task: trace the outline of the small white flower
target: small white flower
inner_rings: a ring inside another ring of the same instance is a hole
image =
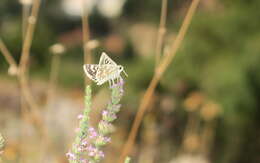
[[[19,2],[23,5],[31,5],[32,4],[32,0],[19,0]]]
[[[97,0],[83,0],[85,1],[81,0],[63,0],[62,3],[63,11],[64,9],[65,13],[71,16],[78,16],[80,17],[82,13],[82,8],[85,7],[89,14],[92,10],[95,5],[96,1]],[[83,4],[86,4],[86,6],[83,6]]]
[[[125,0],[100,0],[100,1],[97,7],[99,12],[103,15],[109,18],[112,18],[117,17],[121,14]]]

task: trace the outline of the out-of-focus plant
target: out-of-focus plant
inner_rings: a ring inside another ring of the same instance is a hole
[[[48,105],[52,104],[55,93],[55,91],[58,79],[59,70],[61,57],[64,53],[66,50],[65,46],[63,44],[57,43],[53,45],[52,45],[49,50],[51,52],[52,56],[51,61],[50,74],[49,83],[49,87],[47,93],[47,98],[46,105]]]
[[[131,160],[130,157],[126,157],[125,162],[123,163],[130,163]]]
[[[98,124],[98,128],[96,129],[90,125],[89,121],[90,119],[89,114],[91,110],[91,87],[88,85],[86,88],[85,105],[85,109],[83,115],[80,114],[78,117],[80,120],[79,128],[76,129],[77,134],[71,150],[66,154],[69,159],[70,163],[96,163],[101,161],[105,157],[104,153],[102,149],[110,140],[109,134],[113,132],[113,127],[112,123],[117,117],[116,115],[120,110],[121,105],[119,103],[123,94],[123,79],[119,79],[121,80],[116,84],[111,87],[111,98],[107,106],[107,108],[102,111],[102,118]],[[131,161],[127,157],[126,162]]]
[[[3,152],[3,148],[5,144],[5,141],[1,134],[0,135],[0,156]],[[1,162],[1,157],[0,160]]]
[[[135,139],[136,139],[138,131],[149,104],[157,86],[163,76],[165,72],[176,55],[176,53],[180,47],[181,44],[187,32],[188,28],[189,27],[194,14],[200,1],[201,0],[195,0],[193,1],[192,1],[190,6],[185,17],[182,25],[171,48],[170,52],[163,55],[158,63],[158,66],[156,66],[154,74],[152,79],[144,95],[143,99],[140,104],[136,115],[130,132],[126,142],[123,147],[123,149],[120,156],[118,161],[119,163],[123,162],[124,158],[129,154],[133,147]]]

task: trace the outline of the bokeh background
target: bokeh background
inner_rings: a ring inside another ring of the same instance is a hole
[[[176,57],[166,72],[157,88],[138,134],[134,148],[131,155],[133,163],[260,163],[260,157],[260,60],[260,23],[259,0],[201,0],[188,32]],[[80,0],[43,0],[41,6],[37,25],[31,51],[30,66],[30,88],[41,107],[41,115],[48,130],[48,143],[41,143],[41,137],[33,124],[22,116],[19,86],[16,77],[10,75],[9,66],[1,54],[0,59],[0,131],[6,140],[6,144],[3,155],[4,162],[9,163],[23,162],[21,163],[42,162],[67,163],[65,154],[69,149],[75,136],[74,130],[78,124],[77,115],[83,111],[84,105],[84,73],[82,68],[83,62],[81,11],[82,4]],[[88,0],[86,8],[89,12],[89,20],[92,58],[93,63],[98,62],[101,52],[105,51],[118,63],[123,64],[129,76],[126,80],[124,97],[122,103],[123,107],[115,123],[115,132],[112,136],[112,143],[105,149],[106,155],[104,162],[113,163],[117,160],[129,132],[139,104],[148,85],[153,75],[155,58],[155,48],[160,17],[161,0]],[[14,57],[18,62],[20,57],[23,37],[23,16],[26,12],[26,3],[31,1],[5,0],[0,0],[0,36]],[[169,0],[167,16],[167,31],[164,42],[165,48],[172,45],[184,17],[190,4],[191,0]],[[106,105],[109,95],[108,84],[98,87],[93,85],[93,106],[94,110],[91,116],[93,125],[99,120],[99,111]],[[58,72],[57,78],[50,82],[50,75],[52,71]]]

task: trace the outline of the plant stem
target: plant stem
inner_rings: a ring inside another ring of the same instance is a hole
[[[87,7],[86,9],[87,4],[86,0],[82,0],[82,14],[81,16],[82,20],[83,42],[84,58],[84,64],[90,64],[91,62],[91,51],[89,47],[87,45],[88,41],[89,43],[90,37],[89,25],[88,16],[89,18],[88,14]],[[91,84],[91,80],[86,77],[85,78],[85,82],[87,85]]]
[[[0,50],[2,53],[7,62],[8,62],[9,66],[15,66],[13,67],[17,68],[17,64],[15,60],[12,56],[12,55],[5,45],[1,38],[0,39]]]
[[[155,71],[159,63],[162,51],[164,37],[166,32],[166,28],[165,25],[166,27],[167,12],[167,8],[168,0],[162,0],[162,6],[161,11],[160,22],[159,26],[157,39],[156,48],[155,53],[156,51],[155,62]]]
[[[47,97],[46,104],[48,106],[52,104],[55,94],[55,91],[58,79],[58,75],[60,63],[60,60],[61,54],[52,54],[51,68],[50,73],[50,77],[48,87]]]
[[[0,163],[2,162],[1,155],[3,153],[3,149],[5,145],[5,141],[0,132]]]
[[[74,142],[72,147],[71,154],[76,158],[74,159],[69,159],[69,162],[72,163],[80,163],[80,159],[82,154],[78,149],[79,145],[80,147],[83,139],[84,140],[87,136],[87,132],[89,128],[89,114],[91,110],[91,99],[92,97],[91,92],[92,94],[91,87],[88,85],[87,84],[85,91],[85,97],[84,101],[85,103],[85,107],[83,115],[81,121],[80,119],[79,131],[78,131]]]
[[[189,26],[193,16],[196,10],[200,0],[193,0],[187,13],[184,19],[183,23],[177,36],[172,46],[171,52],[169,55],[165,55],[159,65],[157,70],[154,75],[150,83],[140,104],[136,115],[130,132],[127,140],[123,147],[122,152],[119,158],[119,163],[123,163],[124,162],[124,158],[129,154],[133,147],[139,127],[140,127],[142,120],[149,104],[152,96],[155,90],[155,89],[161,78],[166,69],[172,61],[176,54],[176,53],[180,46]]]
[[[40,5],[41,0],[35,0],[33,1],[32,12],[28,19],[28,23],[26,32],[23,44],[20,62],[19,65],[19,80],[21,88],[22,93],[25,98],[26,101],[32,110],[32,112],[36,112],[38,111],[34,111],[39,109],[39,107],[36,102],[34,98],[29,90],[28,82],[28,78],[26,73],[29,62],[30,51],[32,43],[34,33]]]
[[[29,86],[28,77],[27,71],[29,63],[30,51],[34,34],[40,6],[41,2],[41,0],[34,0],[32,6],[31,12],[29,17],[28,17],[26,30],[25,32],[25,36],[23,40],[23,43],[21,55],[19,66],[18,80],[20,85],[21,93],[23,97],[22,98],[28,105],[30,109],[31,110],[27,112],[30,119],[28,119],[32,121],[43,137],[42,142],[43,140],[46,144],[50,144],[47,133],[47,129],[45,127],[43,123],[43,119],[41,115],[39,107],[34,97],[31,93]],[[22,106],[24,106],[23,103],[22,101]]]
[[[22,4],[22,38],[24,39],[26,35],[26,31],[28,22],[28,18],[30,13],[30,5],[26,4]]]

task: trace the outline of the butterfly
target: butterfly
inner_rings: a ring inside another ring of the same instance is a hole
[[[128,76],[124,70],[124,67],[120,65],[117,65],[104,51],[101,55],[99,62],[99,64],[85,64],[83,67],[85,74],[92,80],[98,84],[96,85],[101,85],[108,81],[111,88],[115,83],[115,79],[117,83],[118,82],[123,78],[120,75],[121,71],[122,72],[127,76]]]

